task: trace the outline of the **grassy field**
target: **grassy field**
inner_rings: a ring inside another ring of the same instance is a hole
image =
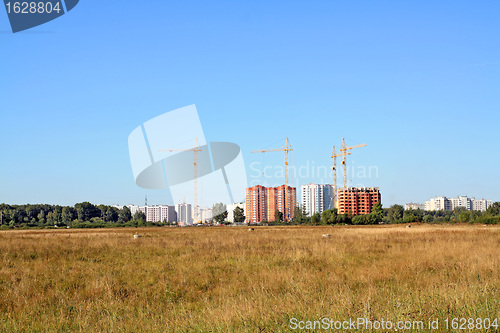
[[[257,227],[253,232],[244,227],[198,228],[169,228],[66,230],[21,230],[0,232],[0,331],[119,332],[289,332],[291,318],[302,320],[317,320],[324,318],[347,320],[362,317],[372,320],[409,321],[425,321],[440,319],[440,330],[445,330],[443,320],[455,318],[500,318],[500,226],[414,225],[411,229],[398,225],[369,227]],[[135,232],[144,236],[133,240]],[[321,238],[324,233],[332,234],[329,238]]]

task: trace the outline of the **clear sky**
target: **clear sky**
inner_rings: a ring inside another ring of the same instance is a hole
[[[288,136],[293,147],[293,165],[298,169],[302,166],[330,166],[332,145],[340,146],[343,136],[349,145],[364,143],[368,146],[354,150],[347,163],[356,170],[351,185],[380,186],[384,207],[395,203],[422,202],[438,195],[453,197],[459,194],[500,201],[499,153],[500,93],[500,1],[109,1],[81,0],[78,6],[64,16],[28,31],[12,34],[5,9],[0,9],[0,202],[13,204],[42,203],[69,205],[83,201],[108,204],[143,204],[145,194],[153,204],[163,203],[165,191],[141,189],[135,185],[129,159],[127,138],[131,131],[144,122],[165,112],[195,103],[208,141],[227,141],[239,144],[243,152],[249,183],[259,174],[258,182],[274,185],[283,183],[283,179],[252,170],[267,165],[277,168],[284,162],[282,153],[250,154],[250,150],[280,147]],[[293,178],[294,184],[331,181],[309,171],[309,176]]]

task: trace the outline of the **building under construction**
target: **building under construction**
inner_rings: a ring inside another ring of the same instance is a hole
[[[271,221],[275,220],[275,214],[277,210],[283,213],[284,220],[289,221],[294,219],[294,209],[296,206],[296,188],[294,187],[282,185],[277,187],[266,187],[259,185],[257,185],[246,189],[246,195],[245,208],[246,222],[251,223],[259,223],[263,221]],[[286,186],[289,190],[285,193]],[[286,205],[284,200],[288,201]]]
[[[347,188],[343,188],[339,189],[338,194],[338,214],[348,214],[352,216],[356,215],[360,215],[367,214],[371,213],[373,207],[376,203],[381,202],[381,195],[378,187],[351,187]]]

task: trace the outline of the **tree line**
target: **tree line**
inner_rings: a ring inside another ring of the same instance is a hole
[[[112,206],[102,205],[97,205],[87,202],[83,202],[70,206],[65,206],[42,204],[11,205],[5,204],[0,204],[0,229],[23,228],[69,227],[74,228],[113,227],[130,227],[164,225],[169,223],[159,223],[147,222],[145,214],[139,211],[132,216],[129,208],[125,206],[121,209]],[[451,211],[442,210],[438,211],[410,210],[404,210],[403,206],[395,204],[388,208],[383,208],[381,203],[375,204],[370,214],[363,215],[343,214],[338,214],[337,209],[330,209],[308,216],[304,210],[298,207],[294,208],[294,219],[288,224],[327,225],[343,224],[354,225],[365,225],[421,222],[426,223],[469,223],[496,224],[500,223],[500,202],[495,202],[484,212],[467,210],[463,207],[458,207]],[[227,224],[227,215],[226,206],[222,203],[213,205],[214,221],[220,224]],[[245,222],[244,210],[238,207],[233,212],[235,222]],[[283,213],[277,210],[275,214],[275,220],[262,222],[269,224],[283,224]]]
[[[66,206],[42,204],[11,205],[5,204],[0,204],[0,229],[6,229],[18,227],[23,228],[72,227],[78,228],[93,227],[148,226],[157,225],[154,223],[146,222],[146,217],[144,213],[139,211],[132,216],[129,208],[125,206],[121,209],[112,206],[102,205],[95,205],[89,202],[78,203],[73,206]]]
[[[390,224],[420,222],[427,223],[469,223],[496,224],[500,223],[500,202],[494,202],[485,212],[475,211],[469,211],[462,207],[458,207],[451,211],[442,210],[438,211],[411,210],[404,210],[403,206],[395,204],[388,208],[383,208],[381,202],[374,205],[370,214],[358,215],[353,215],[352,213],[342,214],[338,214],[338,209],[330,209],[326,210],[321,213],[316,213],[311,216],[307,215],[304,209],[297,207],[294,210],[294,220],[287,223],[294,224],[321,225],[333,225],[338,224],[359,225]],[[277,209],[274,221],[265,221],[262,223],[271,224],[278,224],[283,223],[283,214]]]

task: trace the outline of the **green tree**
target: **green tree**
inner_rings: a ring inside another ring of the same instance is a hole
[[[94,205],[88,202],[81,202],[83,203],[79,203],[75,204],[75,209],[77,210],[78,218],[79,220],[84,221],[90,221],[91,218],[96,217],[101,217],[101,210]]]
[[[106,210],[105,219],[106,222],[117,222],[118,220],[118,209],[114,207],[108,206]]]
[[[486,213],[493,216],[500,215],[500,202],[494,202],[486,211]]]
[[[225,204],[221,202],[213,205],[212,209],[213,215],[214,216],[221,214],[227,211],[227,208]]]
[[[282,222],[283,220],[283,213],[277,209],[275,212],[274,217],[276,222]]]
[[[423,217],[423,214],[421,210],[419,209],[415,210],[411,209],[407,210],[404,210],[403,217],[404,222],[406,223],[417,222],[422,221]]]
[[[60,206],[56,206],[53,208],[52,215],[53,223],[56,224],[60,222],[61,222],[61,216],[62,208]]]
[[[54,215],[53,212],[49,212],[47,215],[46,222],[49,225],[54,225],[55,223]]]
[[[145,213],[141,211],[137,211],[133,216],[133,218],[134,222],[138,223],[143,224],[146,222],[146,217]]]
[[[37,215],[36,211],[35,206],[31,205],[26,205],[26,209],[25,207],[27,217],[31,220],[33,218]]]
[[[394,223],[402,219],[403,217],[404,210],[403,206],[395,204],[390,207],[387,214],[388,214],[388,218],[389,222]]]
[[[367,219],[367,215],[357,215],[353,217],[352,218],[352,224],[357,225],[364,225],[368,224]]]
[[[328,209],[322,212],[321,217],[321,223],[324,225],[329,225],[337,223],[337,209],[333,208],[335,209]]]
[[[131,220],[132,218],[130,210],[127,206],[125,206],[119,211],[118,216],[118,222],[123,223],[125,223]]]
[[[45,212],[43,209],[38,213],[37,217],[38,221],[42,224],[45,224],[46,220],[45,219]]]
[[[351,224],[352,222],[352,221],[348,214],[344,213],[345,214],[338,215],[337,218],[337,223],[340,224]]]
[[[221,224],[224,223],[225,219],[226,219],[228,214],[226,205],[221,202],[213,205],[212,210],[213,216],[213,220],[217,223]]]
[[[423,222],[426,223],[432,223],[434,220],[433,216],[429,214],[427,216],[426,214],[423,218]]]
[[[369,222],[370,218],[375,222],[369,224],[373,224],[381,222],[384,217],[384,212],[382,206],[383,205],[379,202],[375,203],[370,214],[371,216],[368,220]]]
[[[61,219],[64,224],[67,224],[71,222],[74,218],[73,209],[70,207],[63,207],[61,215]]]
[[[240,208],[241,207],[236,207],[233,211],[233,218],[234,222],[240,223],[244,222],[246,218],[244,214],[244,209]]]
[[[318,225],[321,219],[321,215],[317,212],[318,213],[313,214],[310,219],[312,225]]]
[[[471,214],[468,212],[463,212],[459,214],[459,222],[463,223],[468,222],[471,218]]]
[[[101,220],[105,221],[106,219],[106,215],[108,207],[108,206],[101,204],[96,207],[99,209],[100,213],[99,218],[100,216]]]
[[[304,223],[308,222],[307,215],[304,208],[301,209],[299,206],[295,206],[297,207],[294,207],[294,222],[299,223]]]
[[[218,214],[214,216],[213,215],[213,219],[216,223],[220,224],[224,224],[225,221],[228,215],[228,213],[229,212],[225,211],[222,213]]]

